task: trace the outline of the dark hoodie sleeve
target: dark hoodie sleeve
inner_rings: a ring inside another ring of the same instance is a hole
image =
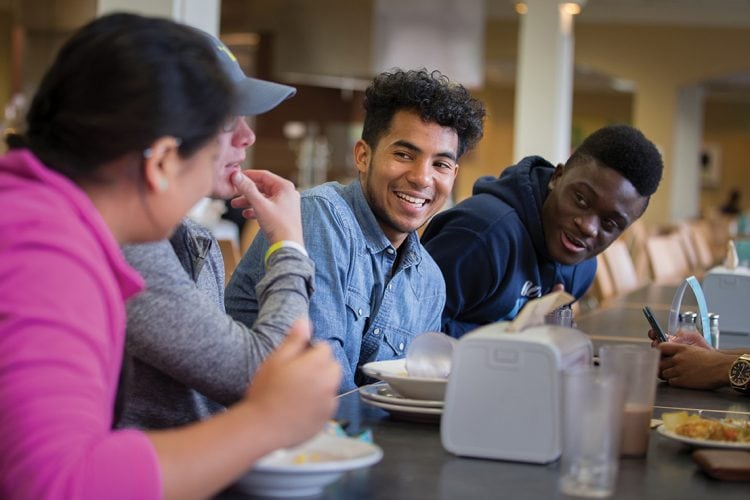
[[[484,232],[477,231],[468,217],[460,211],[448,211],[439,215],[429,225],[423,236],[423,243],[440,268],[446,283],[446,303],[442,318],[442,326],[445,333],[457,338],[479,326],[496,321],[500,316],[500,311],[496,302],[496,293],[505,275],[504,260],[499,252],[490,251],[495,245],[488,245],[483,236]]]

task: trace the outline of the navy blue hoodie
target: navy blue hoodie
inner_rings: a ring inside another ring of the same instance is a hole
[[[489,176],[480,178],[474,185],[473,196],[434,217],[423,234],[422,242],[441,269],[446,282],[447,300],[442,319],[443,331],[456,338],[479,326],[498,321],[513,319],[528,300],[549,292],[555,283],[563,283],[566,291],[578,298],[586,292],[593,280],[596,269],[596,259],[592,258],[575,265],[563,265],[552,260],[547,250],[542,223],[542,206],[548,194],[548,185],[555,167],[541,157],[532,156],[503,171],[499,178]]]

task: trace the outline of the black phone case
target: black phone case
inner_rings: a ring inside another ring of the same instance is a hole
[[[655,331],[658,338],[659,342],[666,342],[667,340],[666,335],[653,314],[653,313],[648,306],[643,306],[643,312],[651,328]]]

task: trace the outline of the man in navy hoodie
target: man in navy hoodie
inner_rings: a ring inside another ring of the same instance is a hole
[[[585,139],[564,165],[554,166],[543,158],[536,156],[528,157],[503,171],[499,178],[489,176],[481,178],[475,183],[472,196],[454,207],[435,216],[424,232],[422,242],[439,266],[446,281],[447,299],[442,318],[442,330],[454,338],[487,323],[513,319],[528,300],[561,288],[580,299],[592,283],[596,269],[596,256],[608,247],[628,226],[642,215],[662,176],[663,162],[657,148],[639,131],[627,125],[614,125],[600,129]]]

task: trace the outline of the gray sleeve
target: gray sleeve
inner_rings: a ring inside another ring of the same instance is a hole
[[[221,404],[228,405],[243,397],[249,380],[261,362],[283,339],[294,320],[307,313],[314,269],[311,261],[294,249],[282,249],[269,259],[269,268],[266,278],[257,285],[261,312],[251,329],[231,319],[217,303],[217,298],[198,288],[181,265],[169,242],[165,241],[124,247],[125,258],[143,275],[147,285],[146,290],[129,301],[126,348],[131,355]],[[205,266],[202,272],[214,272],[212,266]]]

